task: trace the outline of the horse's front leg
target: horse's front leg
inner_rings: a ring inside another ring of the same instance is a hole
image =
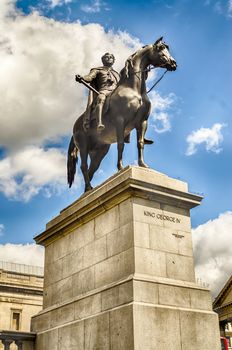
[[[148,168],[144,161],[144,138],[147,128],[147,120],[144,120],[139,126],[137,129],[137,139],[138,157],[138,164],[139,166]]]
[[[119,171],[123,169],[122,154],[123,154],[124,146],[124,131],[125,127],[124,126],[124,122],[123,118],[117,118],[116,125],[117,138],[117,142],[118,156],[117,167]]]

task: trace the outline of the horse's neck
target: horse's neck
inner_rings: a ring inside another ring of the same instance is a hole
[[[128,80],[128,85],[140,94],[142,95],[146,90],[145,78],[146,74],[146,70],[148,65],[148,61],[145,54],[144,53],[142,54],[134,57],[132,61],[132,67],[130,76]]]

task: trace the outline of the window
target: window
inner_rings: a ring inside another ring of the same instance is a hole
[[[20,330],[21,316],[21,311],[19,310],[12,310],[11,315],[12,315],[11,318],[11,329],[14,330]]]

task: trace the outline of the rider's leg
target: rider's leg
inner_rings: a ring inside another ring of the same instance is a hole
[[[97,125],[97,130],[100,131],[105,129],[105,127],[103,123],[102,122],[102,114],[104,103],[106,98],[105,94],[100,93],[97,98],[96,104],[97,103],[95,111],[96,111]]]
[[[90,118],[91,108],[91,104],[86,110],[83,116],[83,127],[86,132],[90,127]]]

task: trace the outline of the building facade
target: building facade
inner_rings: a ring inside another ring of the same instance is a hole
[[[227,338],[230,350],[231,348],[232,350],[232,276],[231,276],[215,299],[213,303],[213,307],[214,311],[218,313],[219,318],[220,330],[221,336],[223,336]]]
[[[30,330],[31,317],[36,314],[42,309],[43,297],[43,268],[39,267],[5,262],[0,262],[0,331],[8,331],[29,332]],[[0,341],[0,349],[4,348],[3,347]]]

